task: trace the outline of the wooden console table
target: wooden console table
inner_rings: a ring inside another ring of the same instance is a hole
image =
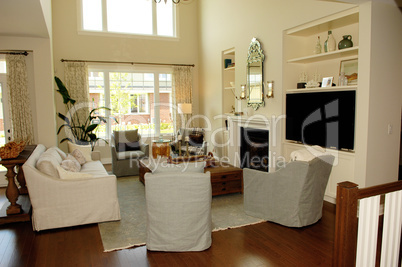
[[[25,163],[36,147],[36,145],[27,145],[17,158],[11,159],[0,159],[0,164],[4,166],[7,170],[6,177],[8,181],[6,192],[6,196],[9,201],[9,203],[6,202],[3,206],[0,211],[0,224],[15,222],[30,221],[30,214],[31,206],[29,198],[22,166]],[[16,174],[19,187],[19,189],[15,182],[15,178]],[[17,173],[15,173],[15,169],[17,169]]]

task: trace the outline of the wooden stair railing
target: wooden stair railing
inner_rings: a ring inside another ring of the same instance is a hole
[[[361,189],[359,189],[357,184],[350,182],[343,182],[338,184],[337,191],[335,238],[333,261],[333,267],[360,266],[368,267],[375,266],[377,251],[377,242],[380,202],[380,196],[385,194],[383,232],[381,252],[381,262],[380,266],[400,266],[401,256],[400,252],[402,220],[402,181],[390,183]],[[358,204],[359,206],[359,215],[358,212]]]

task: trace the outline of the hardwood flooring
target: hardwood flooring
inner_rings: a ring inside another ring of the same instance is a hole
[[[211,235],[213,239],[211,248],[202,252],[176,253],[148,252],[145,246],[141,247],[105,253],[103,247],[97,224],[61,229],[33,232],[30,222],[10,224],[0,226],[0,266],[97,266],[215,266],[331,266],[334,237],[335,217],[335,205],[324,202],[323,218],[314,225],[300,229],[283,227],[277,224],[267,222],[244,227],[216,232]],[[4,193],[5,189],[0,189],[0,205],[5,201]]]

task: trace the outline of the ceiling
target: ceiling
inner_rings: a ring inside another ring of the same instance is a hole
[[[49,38],[49,34],[46,25],[42,7],[41,0],[0,0],[0,36],[30,37]],[[321,1],[343,2],[355,4],[359,4],[368,1],[366,0],[323,0]],[[397,4],[402,11],[402,0],[373,0],[380,2],[388,2],[392,4]],[[188,2],[192,2],[194,0],[187,0]]]

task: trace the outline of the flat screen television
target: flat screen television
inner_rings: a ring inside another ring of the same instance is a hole
[[[354,150],[355,122],[355,111],[356,91],[338,91],[324,92],[297,93],[288,93],[286,96],[286,139],[309,145],[318,145],[324,147],[341,150]]]

